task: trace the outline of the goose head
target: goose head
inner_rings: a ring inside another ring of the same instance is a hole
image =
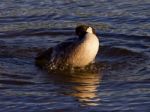
[[[78,35],[81,40],[85,35],[87,33],[91,33],[96,35],[95,29],[87,25],[81,25],[77,26],[75,30],[76,34],[77,35]]]

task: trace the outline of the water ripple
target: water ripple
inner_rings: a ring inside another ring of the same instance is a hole
[[[106,111],[124,111],[147,112],[149,109],[150,99],[150,79],[149,75],[150,71],[150,23],[150,15],[149,11],[150,5],[150,0],[117,0],[113,1],[105,0],[89,0],[85,1],[69,0],[64,1],[60,0],[55,1],[49,0],[1,0],[0,7],[0,91],[0,111],[14,112],[23,110],[28,112],[32,111],[54,111],[52,112],[61,111],[69,112],[74,111],[81,111],[86,112],[97,111],[101,112]],[[40,52],[61,42],[69,38],[74,38],[74,28],[80,23],[86,23],[95,27],[100,40],[100,48],[95,63],[91,66],[92,71],[95,67],[99,71],[93,72],[86,71],[82,72],[80,71],[72,73],[64,72],[48,72],[40,69],[35,66],[34,61],[35,56]]]

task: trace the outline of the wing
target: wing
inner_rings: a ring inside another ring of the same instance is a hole
[[[57,60],[57,58],[64,58],[65,54],[67,53],[68,49],[72,48],[73,44],[77,41],[73,39],[69,39],[67,40],[66,41],[59,44],[55,46],[50,48],[43,52],[37,55],[36,59],[36,63],[35,61],[36,65],[37,65],[41,67],[43,66],[47,63],[53,58],[53,59]]]
[[[53,48],[52,47],[43,52],[38,54],[36,58],[35,57],[35,62],[37,66],[41,67],[45,65],[50,58],[53,51]]]

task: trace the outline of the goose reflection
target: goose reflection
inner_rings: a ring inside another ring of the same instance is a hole
[[[63,91],[63,94],[71,96],[77,99],[77,101],[79,101],[82,105],[95,106],[99,104],[100,96],[99,98],[98,92],[98,88],[100,84],[101,80],[101,76],[103,76],[99,73],[72,73],[70,74],[65,73],[61,74],[57,74],[57,75],[55,74],[53,78],[54,78],[53,81],[58,84],[59,82],[59,86],[64,86],[62,87],[61,87],[61,91]]]

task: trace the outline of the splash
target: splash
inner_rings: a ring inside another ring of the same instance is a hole
[[[92,73],[98,73],[102,68],[103,67],[99,67],[101,66],[96,63],[93,63],[88,65],[84,67],[73,67],[67,64],[59,65],[58,67],[58,65],[54,63],[49,63],[51,64],[47,64],[44,68],[45,69],[49,72],[57,72],[72,73],[83,73],[87,72]]]

